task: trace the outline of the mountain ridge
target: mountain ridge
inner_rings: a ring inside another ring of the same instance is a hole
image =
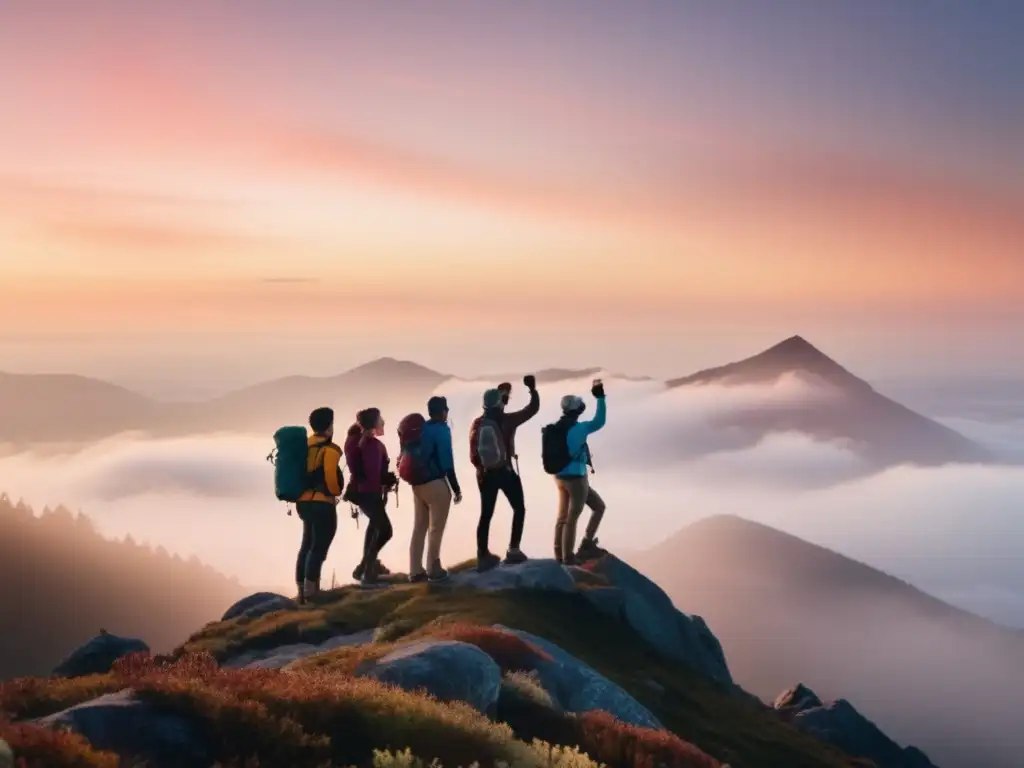
[[[774,528],[736,515],[717,515],[698,520],[643,554],[644,573],[661,585],[668,595],[704,617],[721,641],[737,683],[769,702],[799,679],[829,699],[849,698],[871,719],[883,723],[895,739],[920,746],[941,765],[1014,767],[1014,715],[1006,709],[1024,687],[1024,634],[944,602],[906,582],[859,561]],[[975,715],[968,721],[963,717],[966,709]],[[870,667],[857,663],[870,658]]]

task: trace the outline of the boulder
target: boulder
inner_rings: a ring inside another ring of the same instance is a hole
[[[642,727],[657,729],[665,729],[654,715],[624,690],[589,666],[549,641],[526,632],[495,625],[495,628],[512,633],[541,649],[552,657],[552,661],[541,661],[536,668],[537,676],[541,684],[559,706],[566,711],[577,713],[595,710],[603,710],[625,723]]]
[[[247,651],[224,661],[221,666],[229,668],[250,668],[281,669],[298,660],[341,647],[362,645],[371,641],[373,636],[373,629],[360,632],[334,636],[318,644],[308,643],[299,643],[279,646],[268,649]]]
[[[295,610],[299,607],[296,601],[292,599],[279,594],[268,592],[258,592],[241,599],[231,606],[223,615],[221,621],[226,621],[241,617],[255,618],[272,612],[286,610]]]
[[[483,713],[492,713],[496,706],[502,682],[501,670],[492,658],[475,646],[455,641],[422,640],[403,646],[374,661],[363,664],[357,674],[395,685],[407,691],[423,690],[444,702],[463,701]]]
[[[130,689],[105,695],[34,721],[39,725],[52,728],[67,728],[83,736],[96,749],[114,752],[120,755],[142,758],[155,768],[175,768],[210,764],[211,758],[198,727],[180,716],[161,711],[153,705],[140,699]]]
[[[53,670],[53,675],[63,677],[76,677],[109,672],[116,660],[133,653],[149,653],[150,647],[140,639],[123,637],[109,633],[102,629],[98,635],[76,649]]]
[[[773,707],[800,730],[834,746],[851,756],[871,760],[880,768],[936,768],[925,754],[915,747],[903,748],[891,739],[847,701],[842,699],[824,704],[812,690],[800,683],[778,696]]]
[[[591,570],[607,579],[611,587],[622,590],[621,617],[664,658],[685,663],[714,680],[731,685],[732,679],[721,645],[701,617],[684,614],[676,609],[668,595],[652,581],[613,555],[605,555],[590,566]],[[603,592],[596,597],[604,604],[603,610],[613,610],[609,593]]]
[[[538,559],[515,565],[502,565],[480,574],[473,569],[452,574],[447,583],[455,586],[470,586],[483,591],[495,591],[513,589],[535,589],[565,592],[575,592],[577,589],[575,580],[568,570],[553,559]]]

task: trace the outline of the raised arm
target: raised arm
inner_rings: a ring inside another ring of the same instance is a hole
[[[586,434],[591,434],[597,432],[605,426],[606,420],[606,402],[604,396],[597,398],[597,405],[595,414],[592,420],[579,422],[579,426],[583,428]]]
[[[506,421],[514,427],[518,427],[533,417],[539,412],[540,404],[539,392],[535,388],[530,390],[530,401],[527,406],[520,410],[511,413],[506,412],[504,417]]]

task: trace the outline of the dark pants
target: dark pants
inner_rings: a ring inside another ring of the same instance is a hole
[[[386,502],[382,496],[375,494],[364,494],[358,500],[358,505],[361,512],[367,517],[369,522],[365,534],[363,556],[363,567],[368,566],[376,562],[380,552],[393,536],[393,528],[386,511]]]
[[[336,534],[338,521],[336,506],[331,502],[308,501],[296,503],[298,517],[303,522],[303,533],[296,564],[296,583],[300,586],[305,580],[320,583],[322,566],[327,556],[329,548]]]
[[[525,503],[522,482],[518,475],[512,468],[508,467],[478,473],[478,483],[481,501],[481,513],[477,531],[477,549],[479,555],[489,551],[489,532],[499,492],[503,493],[511,506],[513,514],[510,544],[510,549],[518,549],[522,539],[525,517]]]

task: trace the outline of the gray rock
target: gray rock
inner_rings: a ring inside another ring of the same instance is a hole
[[[114,663],[119,659],[133,653],[149,653],[150,647],[140,639],[123,637],[109,633],[101,629],[99,634],[75,650],[52,671],[54,675],[62,677],[77,677],[94,674],[102,674],[110,671]]]
[[[264,592],[258,592],[241,599],[229,608],[222,617],[221,621],[227,621],[244,616],[249,618],[253,618],[277,611],[286,610],[295,610],[299,607],[295,600],[276,593]]]
[[[779,695],[775,702],[775,709],[801,730],[836,747],[852,757],[865,758],[872,761],[880,768],[936,768],[925,754],[915,747],[902,748],[859,712],[848,701],[840,699],[824,705],[814,692],[801,683]]]
[[[140,699],[130,689],[105,695],[35,721],[39,725],[52,728],[68,728],[82,735],[96,749],[114,752],[124,756],[140,757],[150,761],[154,768],[173,768],[208,765],[211,757],[198,729],[194,724],[179,716],[162,711]]]
[[[331,637],[319,644],[299,643],[279,646],[269,649],[247,651],[224,661],[221,666],[231,668],[252,668],[281,669],[298,660],[341,647],[356,646],[371,642],[374,630],[367,630],[356,633]]]
[[[624,619],[624,611],[626,596],[622,589],[615,587],[594,587],[581,590],[581,594],[599,610],[604,614],[616,619]]]
[[[456,586],[470,586],[483,591],[495,591],[511,589],[536,589],[566,592],[575,592],[577,588],[575,581],[567,569],[552,559],[538,559],[515,565],[502,565],[481,574],[472,569],[451,575],[447,583]]]
[[[794,714],[814,708],[823,706],[823,703],[813,691],[801,683],[799,683],[793,687],[785,691],[776,698],[773,704],[773,708],[783,713],[790,713]]]
[[[473,645],[454,641],[423,640],[401,647],[375,661],[367,663],[358,671],[359,675],[373,678],[385,683],[393,684],[407,691],[424,690],[443,702],[463,701],[483,713],[492,713],[496,706],[502,681],[501,670],[491,657]]]
[[[624,723],[654,729],[665,729],[655,716],[623,689],[581,661],[549,641],[526,632],[495,624],[495,628],[510,632],[543,650],[554,660],[540,663],[536,670],[539,681],[564,711],[580,713],[595,710],[606,711]]]
[[[688,615],[678,611],[666,593],[652,581],[613,555],[606,555],[592,565],[590,570],[605,577],[611,586],[621,590],[623,597],[621,615],[630,626],[665,658],[685,663],[716,681],[731,685],[732,678],[720,643],[700,616]],[[597,599],[608,601],[607,593],[602,593]]]

